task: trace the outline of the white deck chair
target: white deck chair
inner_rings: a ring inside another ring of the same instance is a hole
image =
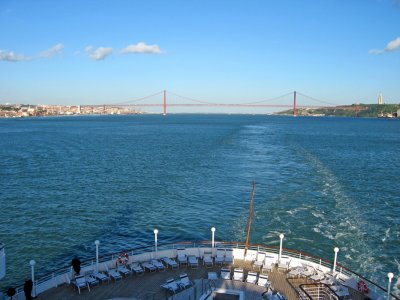
[[[103,282],[107,280],[108,281],[110,280],[109,276],[108,276],[101,272],[96,272],[96,271],[89,275],[89,276],[94,278],[100,281],[101,282]]]
[[[85,276],[86,281],[89,285],[91,287],[95,286],[95,285],[99,284],[99,280],[98,280],[95,278],[91,276],[91,274]]]
[[[171,292],[174,294],[178,292],[180,289],[180,287],[178,283],[172,279],[168,279],[165,284],[161,285],[161,288]]]
[[[266,257],[266,253],[264,252],[257,252],[257,255],[256,260],[253,265],[253,269],[256,269],[260,271],[264,263],[265,257]]]
[[[130,264],[130,268],[132,271],[133,272],[137,275],[142,275],[144,274],[144,270],[142,266],[137,262],[132,262],[134,263]]]
[[[225,252],[224,264],[233,264],[234,262],[233,249],[226,249]]]
[[[179,265],[187,265],[187,256],[185,252],[185,249],[177,249],[177,257]]]
[[[268,280],[268,275],[260,274],[258,280],[257,285],[262,286],[268,288],[270,286],[270,282]]]
[[[248,274],[246,280],[247,283],[256,284],[257,280],[257,273],[255,272],[248,272]]]
[[[271,272],[277,261],[275,257],[274,256],[266,255],[265,258],[264,262],[262,266],[262,272]]]
[[[119,265],[118,264],[117,269],[118,272],[126,277],[127,277],[127,276],[132,274],[132,271],[127,268],[123,265]]]
[[[223,261],[224,263],[225,253],[225,249],[221,248],[219,248],[218,247],[217,252],[215,259],[215,263],[217,266],[219,263],[222,267]]]
[[[191,255],[191,256],[188,257],[188,262],[189,266],[193,269],[198,268],[199,264],[198,260],[196,256]]]
[[[287,271],[289,268],[290,262],[291,260],[289,256],[281,256],[281,260],[278,263],[278,270],[280,270]]]
[[[203,264],[207,267],[205,268],[209,268],[213,267],[213,262],[212,253],[210,252],[204,252],[203,260]]]
[[[322,271],[317,269],[315,274],[311,276],[310,275],[310,279],[316,282],[323,280],[325,277],[325,273]]]
[[[180,275],[180,279],[178,284],[184,289],[185,289],[193,285],[193,282],[189,280],[188,275],[185,273]]]
[[[75,277],[75,278],[73,282],[75,286],[78,290],[79,294],[81,293],[81,289],[85,288],[89,288],[88,289],[90,293],[90,287],[86,279],[83,275]]]
[[[151,261],[151,265],[152,264],[156,267],[158,271],[165,271],[165,267],[160,261],[156,259],[152,259]]]
[[[163,260],[162,261],[168,266],[166,267],[171,267],[171,269],[177,269],[179,266],[177,262],[173,259],[166,257],[165,257],[161,259]]]
[[[115,281],[121,279],[122,279],[122,277],[119,272],[115,269],[111,269],[107,271],[107,272],[110,277],[111,278],[115,280]]]
[[[239,281],[243,281],[244,278],[243,269],[239,268],[235,268],[234,271],[233,276],[233,280]]]
[[[230,280],[231,278],[231,273],[230,268],[229,268],[223,267],[225,268],[221,268],[221,279]]]
[[[142,267],[146,270],[148,270],[151,274],[151,272],[155,272],[157,271],[157,267],[156,267],[152,264],[149,262],[144,262],[143,264],[142,262]]]

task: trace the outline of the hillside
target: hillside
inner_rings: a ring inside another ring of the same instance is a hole
[[[305,109],[301,108],[297,109],[297,116],[332,116],[355,117],[396,117],[398,110],[400,111],[400,104],[385,104],[381,105],[375,104],[352,104],[354,105],[342,106],[330,107],[311,109]],[[276,113],[276,114],[281,115],[293,115],[293,109],[288,110]]]

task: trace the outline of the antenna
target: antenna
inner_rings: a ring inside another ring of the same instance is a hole
[[[249,214],[247,228],[247,234],[245,248],[244,256],[246,256],[247,253],[249,240],[250,232],[252,218],[253,204],[254,200],[255,186],[255,181],[253,181],[252,184],[252,194],[251,198]]]

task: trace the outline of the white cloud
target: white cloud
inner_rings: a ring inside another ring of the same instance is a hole
[[[159,54],[163,53],[163,52],[158,45],[154,44],[155,45],[147,45],[143,42],[140,42],[136,44],[137,45],[133,44],[129,45],[123,49],[121,51],[122,54],[134,53],[145,54]]]
[[[369,54],[374,54],[374,55],[386,53],[384,52],[391,52],[395,51],[400,50],[400,37],[397,37],[397,38],[389,42],[385,48],[383,50],[379,49],[371,49],[369,52]]]
[[[376,49],[372,49],[367,53],[375,55],[383,54],[384,52],[384,50]]]
[[[39,55],[41,57],[48,57],[59,54],[62,54],[63,48],[64,50],[64,45],[60,43],[57,44],[49,49],[41,52]]]
[[[16,62],[30,60],[30,58],[25,56],[24,55],[15,53],[16,52],[0,50],[0,61],[3,61]]]
[[[107,47],[100,47],[94,50],[92,46],[87,46],[85,49],[85,51],[91,59],[96,60],[103,60],[113,52],[113,48]]]
[[[389,42],[385,48],[385,51],[393,51],[400,50],[400,37],[397,37],[397,38]]]

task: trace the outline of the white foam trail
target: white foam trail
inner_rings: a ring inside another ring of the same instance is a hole
[[[365,237],[368,232],[368,224],[365,219],[360,213],[362,208],[355,200],[348,196],[333,172],[320,160],[314,155],[298,145],[295,149],[304,156],[310,163],[315,170],[321,183],[322,194],[326,196],[326,200],[333,199],[333,207],[325,217],[321,223],[313,227],[313,231],[322,235],[330,240],[334,240],[339,247],[346,246],[351,249],[355,249],[354,253],[358,253],[353,258],[343,253],[346,259],[352,259],[355,265],[358,265],[358,271],[365,273],[370,270],[372,265],[375,270],[382,268],[382,265],[374,258],[380,255],[373,255],[380,249],[372,249],[371,245],[366,241]],[[313,213],[314,217],[321,217],[317,214]]]
[[[389,228],[385,231],[385,236],[382,238],[382,242],[385,242],[387,238],[391,237],[390,236],[389,234],[390,232],[390,228]]]

